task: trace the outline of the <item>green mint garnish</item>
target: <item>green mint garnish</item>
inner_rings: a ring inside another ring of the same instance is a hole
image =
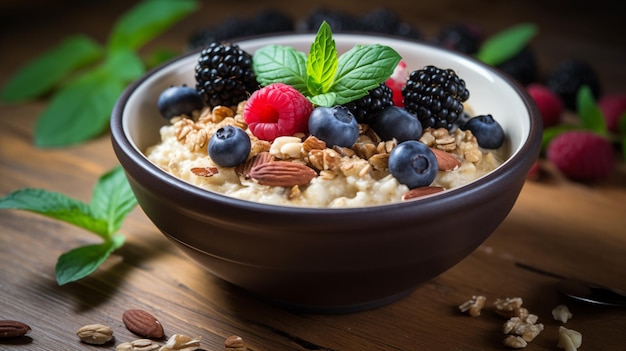
[[[118,166],[101,176],[95,186],[93,192],[91,202],[87,203],[71,198],[63,194],[42,189],[27,188],[15,191],[0,199],[0,209],[14,209],[28,211],[39,214],[77,226],[98,235],[103,241],[103,243],[79,247],[61,255],[57,261],[56,270],[56,281],[61,285],[84,278],[96,270],[112,252],[123,245],[125,237],[118,232],[126,216],[136,207],[137,203],[123,172],[122,168]]]
[[[29,62],[14,74],[0,92],[0,100],[12,103],[39,98],[52,92],[50,103],[40,115],[36,125],[34,143],[41,147],[55,147],[66,146],[86,141],[99,135],[107,130],[111,111],[118,97],[129,83],[138,78],[149,68],[156,64],[153,56],[144,64],[137,53],[142,46],[198,7],[198,0],[144,0],[122,15],[115,24],[106,45],[102,45],[83,35],[71,36],[52,49]]]
[[[498,33],[484,41],[475,57],[485,63],[492,66],[496,66],[506,61],[519,53],[538,32],[537,26],[531,23],[522,23],[506,29]]]
[[[292,86],[308,98],[315,105],[328,107],[344,104],[362,97],[390,77],[402,57],[390,47],[377,44],[367,45],[358,45],[342,55],[338,55],[330,26],[324,21],[320,27],[308,54],[300,52],[290,47],[275,45],[264,47],[256,51],[253,58],[253,66],[258,82],[263,86],[275,83],[284,83]]]

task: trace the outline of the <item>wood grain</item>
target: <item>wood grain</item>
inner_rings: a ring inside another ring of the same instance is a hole
[[[251,351],[312,350],[503,350],[501,326],[504,320],[493,312],[492,302],[501,297],[523,297],[525,306],[545,324],[545,330],[526,349],[531,350],[555,350],[559,323],[551,318],[551,309],[562,302],[568,305],[575,316],[565,326],[583,333],[583,350],[620,350],[626,346],[626,315],[622,309],[596,307],[568,301],[555,290],[556,279],[519,268],[515,263],[523,263],[566,276],[573,276],[626,290],[626,168],[623,161],[611,179],[595,185],[578,184],[565,180],[547,166],[548,174],[539,182],[527,182],[511,214],[489,239],[467,259],[396,303],[371,311],[341,315],[296,314],[268,304],[216,278],[186,258],[165,239],[138,208],[122,226],[128,242],[93,275],[73,284],[58,287],[53,276],[57,256],[79,245],[98,242],[96,237],[80,229],[33,214],[9,210],[0,211],[0,319],[16,319],[33,327],[24,338],[0,340],[0,350],[113,350],[114,346],[97,347],[81,344],[74,333],[80,326],[96,322],[112,326],[116,344],[138,338],[125,328],[120,317],[126,309],[135,308],[151,312],[163,325],[167,336],[178,333],[202,337],[202,350],[222,350],[224,340],[233,333],[242,337]],[[588,1],[536,1],[510,2],[445,0],[437,2],[387,2],[389,7],[430,37],[447,23],[469,20],[478,24],[489,34],[515,23],[530,21],[537,23],[541,32],[534,42],[544,72],[568,57],[587,59],[596,67],[606,91],[625,92],[626,71],[623,67],[626,57],[621,18],[610,1],[594,1],[595,16],[589,17]],[[0,195],[25,187],[47,188],[87,201],[97,177],[117,163],[107,135],[82,145],[59,149],[38,149],[31,143],[36,117],[44,108],[45,100],[21,104],[0,106]],[[69,34],[82,32],[104,42],[115,18],[132,5],[125,1],[97,2],[70,2],[53,9],[36,0],[30,9],[25,2],[7,2],[5,9],[12,19],[3,22],[0,32],[0,82],[5,82],[22,64]],[[234,2],[202,2],[204,8],[148,45],[146,52],[159,46],[181,49],[192,31],[218,22],[231,15],[248,16],[266,7],[280,7],[296,18],[317,7],[326,6],[361,14],[379,7],[381,3],[371,0],[319,1],[286,8],[282,1],[244,1]],[[480,317],[473,318],[459,312],[457,306],[476,294],[486,295],[489,304]]]

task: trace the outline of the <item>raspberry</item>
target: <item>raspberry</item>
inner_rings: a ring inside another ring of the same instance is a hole
[[[281,83],[275,83],[262,88],[254,92],[247,101],[244,108],[243,117],[253,135],[262,140],[272,141],[279,136],[291,136],[297,133],[305,133],[308,129],[308,119],[313,109],[313,105],[307,98],[294,88],[288,85]]]
[[[598,105],[602,112],[605,118],[607,127],[609,131],[615,132],[619,132],[618,125],[620,117],[626,113],[626,94],[619,94],[610,94],[602,96],[598,101]]]
[[[568,178],[579,181],[594,181],[605,178],[613,172],[615,165],[615,152],[610,142],[605,138],[592,132],[579,130],[565,132],[555,137],[548,146],[547,151],[547,159],[554,164],[556,168]]]
[[[392,74],[385,83],[392,91],[392,96],[393,106],[404,107],[404,105],[402,93],[402,89],[405,85],[410,73],[407,67],[406,62],[400,61],[394,70]]]
[[[537,105],[542,116],[543,122],[543,126],[546,127],[554,126],[560,123],[561,117],[563,110],[563,104],[559,96],[542,84],[536,83],[532,83],[527,86],[527,91]]]

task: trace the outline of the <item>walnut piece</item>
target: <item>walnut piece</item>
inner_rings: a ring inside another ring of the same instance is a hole
[[[497,313],[505,317],[520,317],[523,321],[528,314],[528,311],[522,307],[523,301],[520,297],[513,297],[515,298],[496,299],[494,305]]]
[[[232,335],[227,338],[224,343],[225,351],[246,351],[246,348],[242,338],[238,336],[234,335]]]
[[[486,296],[478,296],[474,295],[471,299],[460,305],[459,308],[461,312],[468,312],[470,316],[475,317],[480,316],[482,308],[483,308],[486,300]]]
[[[158,351],[194,351],[200,348],[200,337],[197,337],[194,339],[188,336],[180,334],[173,334],[164,345]]]
[[[560,326],[558,336],[559,334],[557,347],[564,349],[567,351],[576,351],[582,344],[582,335],[580,332]]]
[[[503,340],[503,344],[508,347],[510,348],[514,348],[518,349],[525,348],[528,344],[524,339],[518,336],[509,335]]]
[[[113,333],[112,329],[108,326],[101,324],[91,324],[89,325],[85,325],[78,329],[76,333],[82,342],[89,344],[96,345],[101,345],[106,343],[113,339]]]
[[[554,319],[563,323],[566,323],[569,319],[573,317],[572,313],[569,310],[567,306],[563,305],[557,305],[552,311],[552,315]]]

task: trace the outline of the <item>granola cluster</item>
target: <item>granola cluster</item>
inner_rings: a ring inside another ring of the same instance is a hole
[[[162,142],[147,150],[147,156],[166,171],[193,184],[219,192],[254,199],[253,194],[243,194],[242,189],[267,184],[286,188],[272,193],[280,195],[288,204],[301,205],[347,207],[390,203],[416,198],[462,185],[489,172],[501,163],[501,158],[492,152],[486,152],[480,149],[475,138],[470,131],[457,130],[450,132],[444,128],[426,128],[420,140],[434,151],[441,165],[450,165],[446,168],[440,167],[440,175],[429,189],[409,192],[407,187],[397,182],[390,174],[388,168],[389,153],[397,146],[396,140],[383,140],[366,124],[359,124],[359,137],[352,147],[328,147],[325,142],[313,136],[299,135],[278,137],[272,142],[259,139],[250,132],[243,118],[243,111],[246,101],[242,101],[234,108],[220,106],[204,109],[191,118],[175,117],[171,120],[171,125],[161,128]],[[217,166],[208,158],[207,146],[213,134],[226,125],[236,126],[246,131],[251,140],[251,150],[246,162],[232,169]],[[307,166],[316,172],[311,182],[328,182],[323,189],[333,188],[332,193],[312,201],[304,188],[309,185],[294,175],[289,175],[290,168],[285,163],[265,168],[265,172],[250,172],[254,168],[264,163],[284,161]],[[382,187],[385,194],[373,199],[348,200],[361,191],[374,192]],[[350,189],[337,189],[340,181],[351,183]],[[262,174],[263,179],[253,178],[251,174]],[[226,186],[226,182],[236,185]]]

